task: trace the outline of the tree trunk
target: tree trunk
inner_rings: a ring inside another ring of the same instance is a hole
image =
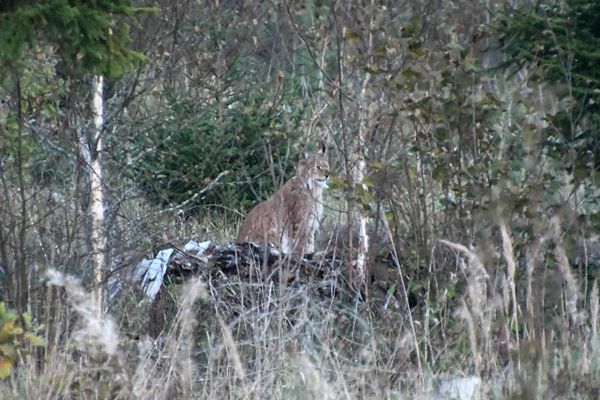
[[[348,246],[347,253],[356,273],[354,286],[358,288],[366,282],[366,265],[369,242],[367,227],[368,218],[361,203],[362,198],[358,194],[367,190],[363,182],[366,176],[365,145],[370,120],[369,115],[369,85],[371,77],[369,72],[365,72],[362,80],[354,78],[354,84],[356,96],[356,108],[351,108],[358,110],[358,115],[352,118],[358,118],[358,132],[349,131],[346,121],[347,115],[345,106],[346,98],[343,93],[344,82],[348,75],[345,70],[347,67],[344,62],[346,49],[344,43],[348,33],[346,26],[341,26],[337,18],[336,4],[332,3],[331,10],[334,17],[337,29],[336,39],[337,63],[337,82],[339,86],[337,93],[338,110],[341,124],[342,149],[344,158],[344,170],[348,184],[347,189],[347,206]],[[373,42],[372,33],[369,29],[366,55],[372,53]],[[358,225],[356,254],[354,247],[354,231]],[[374,5],[374,0],[371,0],[371,11]],[[371,15],[370,28],[374,22]]]
[[[369,119],[367,92],[370,79],[370,74],[367,72],[364,78],[359,99],[359,127],[356,147],[353,156],[355,159],[352,164],[355,165],[355,170],[352,175],[353,179],[353,185],[363,191],[368,191],[367,187],[363,182],[366,176],[366,163],[364,153],[366,144],[366,138],[369,125]],[[367,229],[368,217],[363,208],[361,203],[357,208],[355,220],[358,225],[358,242],[356,263],[356,267],[361,276],[361,279],[366,280],[366,275],[367,254],[369,247],[369,238]]]
[[[26,261],[27,256],[25,248],[26,244],[27,214],[27,197],[25,193],[24,163],[23,158],[24,153],[23,146],[24,117],[22,111],[22,106],[20,76],[16,75],[15,93],[14,97],[16,105],[18,128],[16,161],[18,172],[18,188],[20,207],[18,226],[17,246],[18,250],[15,265],[16,272],[15,276],[16,280],[16,308],[19,313],[23,313],[28,311],[29,297],[29,277],[28,264]]]
[[[91,226],[92,232],[93,268],[92,272],[94,289],[93,290],[93,295],[99,306],[100,311],[102,307],[104,270],[105,262],[106,239],[104,205],[105,203],[103,187],[102,156],[102,129],[104,120],[103,107],[103,80],[102,76],[95,75],[93,79],[93,102],[94,124],[94,135],[96,146],[95,156],[90,166],[91,195],[91,213],[92,221]]]
[[[369,95],[371,76],[369,72],[365,71],[358,99],[359,120],[358,129],[358,135],[353,154],[354,159],[352,164],[356,166],[353,175],[353,185],[363,191],[369,190],[364,183],[367,171],[365,158],[366,144],[366,139],[370,129],[371,115],[369,108],[371,101]],[[368,217],[362,206],[358,206],[355,219],[358,226],[358,243],[356,263],[356,268],[364,282],[366,282],[367,255],[369,247],[369,237],[367,229]],[[373,54],[373,15],[371,15],[368,34],[367,54]],[[371,5],[370,10],[373,11],[374,7],[374,0],[371,0]],[[368,63],[373,62],[369,57]]]
[[[103,288],[106,246],[107,240],[105,226],[105,203],[103,187],[102,154],[102,129],[104,120],[103,109],[103,80],[102,76],[94,75],[93,80],[93,87],[92,110],[94,117],[93,133],[86,135],[81,130],[79,134],[79,147],[89,175],[90,189],[90,221],[89,225],[91,242],[90,249],[90,266],[92,274],[92,292],[94,299],[98,305],[98,310],[102,310],[103,298]]]

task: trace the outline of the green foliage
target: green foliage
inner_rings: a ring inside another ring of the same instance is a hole
[[[17,314],[7,309],[4,302],[0,302],[0,379],[9,377],[15,364],[19,360],[19,355],[26,351],[28,345],[37,346],[43,346],[46,342],[34,333],[32,329],[31,317],[27,314],[23,314],[22,318],[23,324],[19,323]]]
[[[144,58],[140,53],[130,51],[125,47],[129,39],[129,25],[134,14],[151,9],[141,9],[132,7],[129,0],[103,0],[99,1],[81,0],[75,2],[66,0],[46,0],[38,2],[20,1],[13,1],[0,9],[0,25],[2,29],[0,36],[0,61],[17,66],[25,46],[30,46],[39,39],[56,45],[56,51],[72,70],[91,71],[107,76],[118,76],[125,70]]]
[[[181,100],[174,92],[168,96],[162,121],[150,131],[132,136],[128,151],[130,155],[143,154],[132,166],[132,178],[139,183],[150,198],[162,204],[181,204],[208,185],[224,171],[228,171],[214,188],[192,202],[188,207],[210,204],[219,204],[234,208],[244,208],[272,193],[275,180],[292,171],[297,158],[295,150],[287,151],[287,145],[300,137],[299,127],[304,111],[302,107],[289,105],[297,95],[297,85],[292,84],[278,95],[269,92],[269,88],[256,87],[254,91],[242,92],[230,97],[227,104],[212,102],[202,104],[193,100]],[[271,176],[269,164],[272,160],[276,177]]]
[[[272,51],[292,51],[265,32],[280,29],[281,20],[269,10],[258,25],[252,14],[252,9],[242,11],[217,5],[188,4],[187,12],[189,17],[177,24],[176,33],[156,31],[153,23],[138,34],[143,35],[168,37],[164,45],[170,52],[157,54],[153,61],[162,68],[160,78],[139,103],[135,101],[129,107],[121,127],[128,139],[125,147],[115,134],[116,141],[106,146],[119,153],[115,167],[122,171],[127,164],[128,176],[142,190],[145,196],[162,205],[176,205],[184,203],[186,208],[216,204],[226,209],[246,208],[269,195],[293,169],[303,133],[310,101],[305,94],[307,79],[298,73],[291,73],[285,57],[273,58]],[[195,196],[218,177],[218,182],[201,195]],[[166,19],[178,19],[177,15],[166,15]],[[256,40],[259,34],[265,41]],[[169,43],[172,38],[178,42]]]
[[[562,2],[539,2],[533,7],[525,7],[516,10],[510,9],[500,13],[494,28],[501,36],[501,49],[512,57],[500,67],[504,68],[521,68],[527,65],[533,72],[532,80],[539,79],[550,83],[559,99],[559,111],[549,117],[550,126],[545,132],[551,152],[558,151],[577,180],[588,176],[600,167],[600,74],[600,3],[594,0],[570,0]]]
[[[68,158],[64,157],[49,148],[46,143],[50,139],[59,146],[67,148],[71,139],[51,130],[49,135],[44,135],[48,130],[43,128],[50,126],[60,126],[65,114],[65,110],[61,108],[60,102],[65,98],[68,85],[64,79],[54,76],[57,59],[46,47],[37,45],[32,49],[35,57],[22,57],[19,74],[22,110],[31,123],[33,132],[29,135],[21,135],[21,152],[20,156],[26,171],[24,178],[27,183],[37,184],[64,183],[71,180],[68,176],[72,167]],[[8,107],[0,108],[0,153],[3,157],[5,163],[16,165],[19,130],[16,112]],[[6,85],[0,85],[0,97],[6,95],[9,90],[10,79],[5,80]],[[7,175],[12,177],[13,169],[7,169]]]
[[[551,91],[546,101],[554,102],[556,111],[545,113],[545,121],[533,124],[527,121],[527,116],[536,113],[537,104],[529,98],[523,98],[517,105],[515,115],[521,122],[510,143],[511,157],[501,162],[504,168],[497,169],[497,199],[511,205],[505,212],[524,217],[512,230],[521,238],[515,242],[517,248],[543,229],[541,222],[551,214],[564,216],[565,247],[572,266],[582,265],[577,253],[581,234],[585,236],[600,229],[600,187],[598,178],[600,165],[600,39],[600,2],[589,0],[570,0],[562,2],[538,2],[535,7],[502,10],[492,27],[500,36],[501,49],[511,57],[499,67],[511,71],[526,70],[526,86],[541,87],[540,82]],[[597,278],[600,266],[590,259],[586,264],[586,279],[590,282]]]

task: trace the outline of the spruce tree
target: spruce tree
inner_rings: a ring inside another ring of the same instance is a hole
[[[517,70],[526,66],[539,72],[533,76],[550,84],[562,105],[560,110],[549,118],[552,128],[547,130],[548,141],[555,150],[564,155],[575,152],[576,156],[566,160],[568,167],[579,178],[589,175],[600,168],[600,3],[596,0],[569,0],[556,2],[541,1],[534,6],[504,10],[499,15],[495,26],[500,35],[501,49],[511,57],[499,67]]]

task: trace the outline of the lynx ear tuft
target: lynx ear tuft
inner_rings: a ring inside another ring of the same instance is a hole
[[[321,139],[320,141],[319,139],[319,149],[320,153],[325,154],[326,154],[327,150],[327,146],[325,140]]]

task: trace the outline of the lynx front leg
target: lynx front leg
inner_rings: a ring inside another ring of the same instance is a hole
[[[290,254],[293,252],[294,248],[294,242],[293,240],[287,232],[284,232],[281,239],[281,251],[286,254]]]
[[[292,224],[292,231],[290,235],[291,246],[290,253],[298,256],[302,256],[308,252],[309,242],[309,236],[304,224]]]
[[[315,231],[308,233],[307,241],[305,251],[306,254],[311,254],[315,252]]]

